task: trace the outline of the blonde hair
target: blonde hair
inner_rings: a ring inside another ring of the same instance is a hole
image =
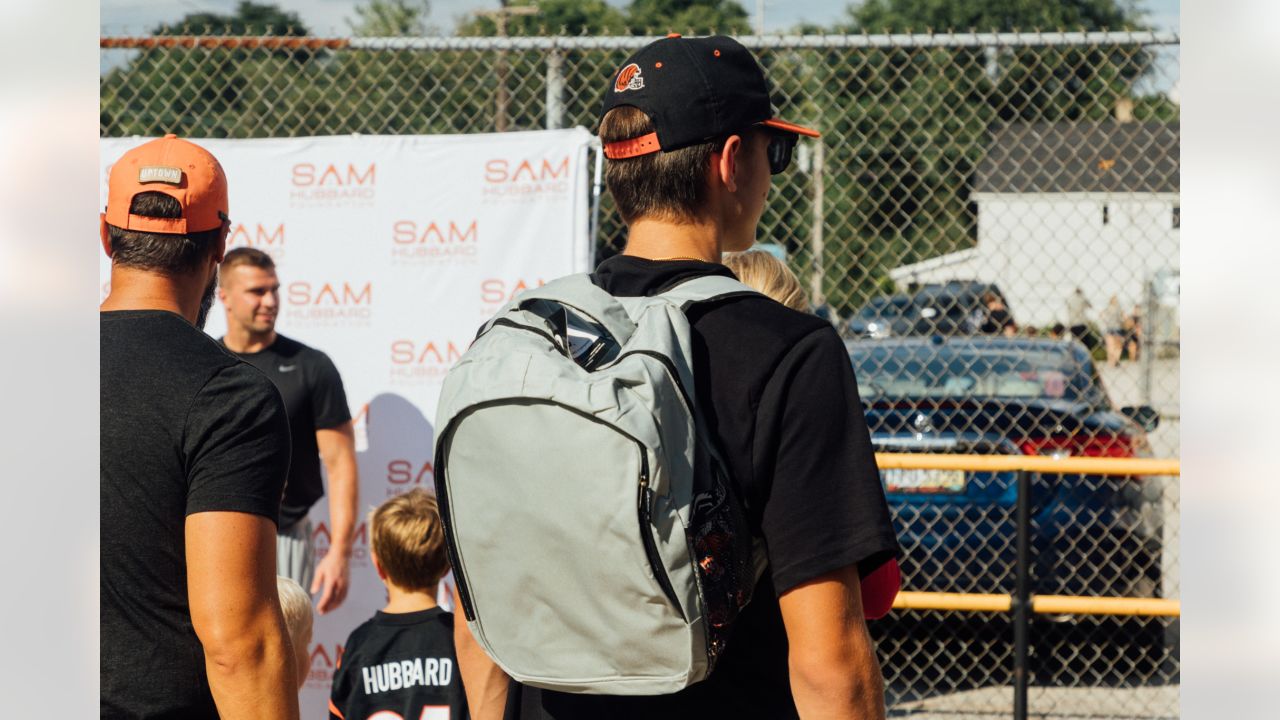
[[[369,522],[371,550],[388,579],[399,588],[408,591],[432,591],[450,568],[444,546],[444,537],[436,498],[419,487],[408,492],[389,499],[371,513]]]
[[[798,279],[787,265],[770,253],[760,250],[749,250],[742,252],[725,254],[722,260],[723,264],[730,268],[741,282],[786,306],[797,311],[808,312],[810,308],[804,291]]]
[[[310,597],[298,583],[287,577],[277,575],[277,589],[283,616],[294,655],[298,677],[297,682],[300,690],[309,673],[308,647],[312,638],[313,624],[313,614]]]

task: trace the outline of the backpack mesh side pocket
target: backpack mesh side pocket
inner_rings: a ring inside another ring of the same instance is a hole
[[[753,541],[743,507],[719,462],[714,460],[709,463],[708,479],[695,497],[688,533],[704,604],[707,628],[708,653],[712,668],[725,649],[733,622],[744,607],[750,602],[757,578],[753,558]]]

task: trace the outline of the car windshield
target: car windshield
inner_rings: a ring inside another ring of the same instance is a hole
[[[910,345],[906,346],[854,348],[851,354],[860,393],[864,398],[973,398],[1058,399],[1076,402],[1104,402],[1100,390],[1093,385],[1087,369],[1078,364],[1069,352],[1049,349],[1017,347],[955,348],[945,345]]]
[[[950,316],[962,316],[972,310],[982,306],[978,297],[968,294],[955,294],[943,291],[935,291],[931,292],[922,292],[916,299],[916,303],[922,306],[931,307]]]
[[[873,299],[865,306],[859,310],[858,316],[864,319],[871,320],[888,317],[896,317],[905,315],[910,308],[910,298],[895,297],[895,298],[880,297]]]

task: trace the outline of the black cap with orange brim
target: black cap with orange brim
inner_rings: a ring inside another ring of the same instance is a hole
[[[686,38],[673,34],[642,48],[627,59],[613,78],[604,100],[601,116],[618,106],[633,106],[645,113],[653,123],[655,132],[639,137],[606,144],[604,150],[606,158],[617,159],[676,149],[713,140],[758,124],[793,134],[819,137],[818,131],[775,118],[764,72],[750,51],[734,39],[723,36]]]

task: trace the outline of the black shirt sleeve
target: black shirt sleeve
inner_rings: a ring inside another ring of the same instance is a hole
[[[340,659],[332,680],[330,697],[328,705],[329,720],[346,720],[346,716],[350,713],[350,704],[351,684],[349,668],[352,666],[354,642],[354,634],[347,639],[342,657]],[[354,717],[350,720],[363,720]]]
[[[335,365],[327,355],[319,351],[314,351],[315,355],[309,369],[312,375],[310,386],[311,402],[316,429],[326,429],[335,427],[351,420],[351,416],[341,377]]]
[[[186,514],[213,511],[232,511],[262,515],[276,522],[290,460],[291,447],[288,422],[284,404],[274,385],[259,371],[243,362],[219,370],[196,395],[188,411],[183,441],[187,464],[187,489]]]
[[[824,574],[856,563],[863,577],[897,554],[898,546],[867,429],[850,360],[836,333],[828,326],[807,335],[784,356],[762,392],[757,420],[755,451],[759,471],[773,478],[763,512],[762,529],[767,545],[773,582],[778,595]]]

